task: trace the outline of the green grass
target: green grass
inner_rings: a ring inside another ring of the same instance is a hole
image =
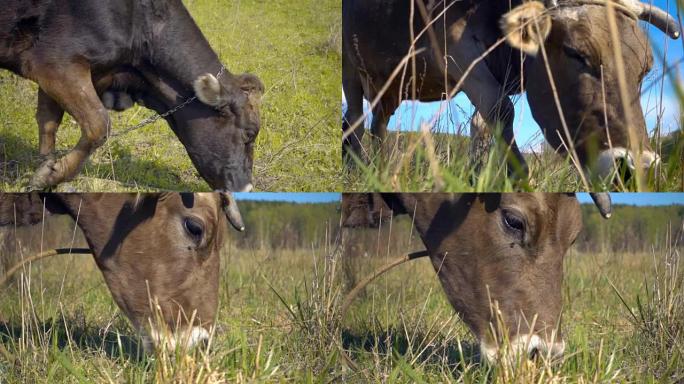
[[[341,26],[341,3],[334,0],[287,0],[272,2],[253,0],[233,0],[220,2],[208,0],[189,0],[184,2],[202,31],[229,70],[234,73],[250,72],[259,76],[266,88],[261,109],[262,127],[256,143],[254,181],[256,189],[275,191],[341,190],[340,170],[341,166],[339,117]],[[79,176],[73,181],[60,186],[57,190],[100,191],[149,190],[210,190],[209,186],[200,178],[181,144],[165,122],[161,121],[109,141],[92,156]],[[17,191],[27,186],[32,174],[40,164],[38,156],[38,129],[34,118],[37,93],[35,84],[2,70],[0,74],[0,190]],[[58,133],[57,150],[62,154],[77,142],[81,130],[67,114]],[[110,113],[115,131],[134,125],[153,112],[137,106],[123,113]]]
[[[369,286],[343,319],[339,319],[339,306],[349,275],[341,272],[347,267],[358,278],[398,254],[381,251],[377,257],[356,257],[346,267],[333,244],[320,249],[290,251],[237,249],[229,244],[223,252],[218,327],[208,352],[139,357],[134,333],[115,306],[92,259],[86,255],[49,259],[34,265],[22,283],[4,287],[0,300],[0,341],[23,362],[16,368],[0,359],[0,381],[4,383],[35,382],[209,382],[409,382],[639,382],[667,383],[684,381],[684,271],[681,267],[681,244],[647,253],[619,254],[608,252],[587,255],[572,251],[566,256],[564,289],[564,331],[568,344],[563,362],[553,365],[540,361],[493,367],[477,364],[475,340],[450,309],[429,260],[420,260],[398,267]],[[45,246],[69,245],[71,226],[61,224],[63,235]],[[24,243],[22,249],[28,254],[38,248],[41,230],[34,226],[30,246]],[[369,252],[386,247],[386,238],[369,240],[365,247]],[[359,371],[347,369],[339,348],[346,348]]]
[[[344,174],[346,190],[355,191],[387,191],[417,192],[432,191],[459,192],[501,192],[524,191],[564,192],[585,190],[578,172],[569,157],[560,155],[548,148],[538,153],[526,153],[525,158],[529,168],[529,180],[517,179],[508,175],[505,156],[507,149],[494,144],[480,172],[475,172],[469,158],[469,139],[452,133],[443,133],[445,127],[433,127],[430,137],[431,149],[426,144],[422,134],[414,132],[390,132],[386,141],[386,153],[381,155],[369,134],[364,135],[363,142],[368,162],[362,162],[357,157]],[[644,189],[650,191],[684,191],[684,134],[682,130],[678,130],[660,139],[652,138],[653,146],[658,148],[665,164],[647,175]],[[613,185],[598,179],[591,180],[591,191],[638,191],[634,178],[619,185]],[[467,132],[469,128],[464,122],[456,132]],[[453,127],[447,131],[454,132]]]

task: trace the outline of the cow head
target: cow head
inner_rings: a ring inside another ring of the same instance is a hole
[[[90,230],[85,221],[81,227],[95,253],[97,263],[117,304],[131,321],[134,326],[144,334],[145,349],[149,351],[153,345],[174,349],[179,342],[191,346],[207,338],[216,313],[218,300],[219,259],[225,236],[227,220],[238,230],[243,230],[244,226],[235,202],[232,196],[223,194],[200,193],[187,194],[141,195],[123,205],[104,245],[96,244],[101,239],[91,240],[88,234]],[[158,319],[168,327],[161,329]],[[85,218],[83,208],[80,218]]]
[[[94,254],[96,262],[116,303],[133,325],[143,336],[145,349],[149,351],[153,346],[173,348],[177,345],[191,346],[207,338],[215,318],[218,300],[219,267],[220,251],[223,245],[228,221],[241,231],[244,227],[232,195],[208,193],[188,194],[168,193],[131,195],[123,194],[45,194],[42,200],[33,195],[17,195],[11,203],[8,196],[0,197],[0,224],[10,224],[16,208],[26,211],[18,216],[23,224],[35,223],[42,213],[43,199],[47,209],[54,214],[67,214],[78,218],[77,222]]]
[[[501,23],[511,45],[531,55],[526,62],[525,83],[531,109],[534,117],[541,127],[548,142],[555,148],[565,150],[573,143],[580,161],[585,167],[604,180],[615,175],[615,170],[624,170],[629,178],[638,166],[646,172],[661,161],[651,148],[640,103],[640,92],[643,78],[650,71],[653,61],[650,44],[646,35],[638,25],[638,19],[646,20],[674,38],[679,37],[679,26],[673,18],[661,10],[635,0],[613,0],[627,91],[627,99],[623,105],[618,85],[618,72],[607,15],[607,7],[603,1],[589,0],[546,1],[544,5],[538,1],[527,2],[505,15]],[[554,90],[548,75],[549,70],[553,77],[555,88],[570,137],[565,134],[554,98]],[[636,143],[630,146],[630,125],[635,135]],[[629,148],[638,148],[638,156]]]
[[[564,351],[560,323],[562,300],[561,290],[564,255],[582,228],[581,212],[576,198],[569,194],[430,194],[382,194],[382,200],[361,195],[344,195],[342,204],[343,226],[365,226],[375,224],[373,218],[405,213],[411,215],[450,303],[480,341],[482,355],[489,360],[496,360],[503,340],[508,340],[515,353],[523,352],[557,356]],[[610,213],[610,199],[598,197],[597,202],[606,218]]]
[[[259,104],[264,89],[259,79],[251,74],[235,75],[226,72],[218,79],[210,74],[201,75],[193,82],[194,92],[198,100],[187,105],[166,116],[168,122],[185,147],[198,172],[213,189],[223,191],[248,191],[252,189],[253,146],[260,129]],[[138,68],[118,67],[107,73],[94,76],[94,83],[104,105],[107,109],[125,110],[137,102],[163,114],[184,103],[189,97],[180,84],[170,79],[161,76],[151,68],[142,65]]]
[[[254,157],[253,146],[260,129],[259,103],[264,90],[263,85],[257,77],[251,74],[233,75],[226,71],[218,79],[210,74],[204,74],[195,79],[193,86],[197,100],[167,116],[167,121],[185,147],[193,163],[200,174],[214,190],[227,191],[248,191],[252,189],[252,173]],[[174,80],[161,76],[152,68],[141,66],[139,70],[151,88],[139,94],[140,102],[160,113],[164,113],[183,103],[189,97],[184,86]]]
[[[195,93],[200,101],[213,109],[213,113],[206,117],[205,122],[199,126],[194,125],[186,135],[188,153],[204,179],[215,189],[245,191],[251,190],[252,172],[254,156],[253,147],[260,128],[259,105],[264,89],[258,77],[248,74],[231,77],[221,82],[209,73],[199,77],[194,84]]]

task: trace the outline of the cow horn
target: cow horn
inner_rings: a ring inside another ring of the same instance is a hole
[[[609,193],[589,193],[592,199],[599,210],[602,216],[606,219],[610,218],[612,213],[611,200]]]
[[[233,196],[230,192],[221,192],[222,200],[222,207],[225,214],[228,220],[233,227],[237,230],[241,232],[245,229],[244,223],[237,204]]]
[[[674,18],[665,11],[652,4],[641,2],[637,0],[621,0],[621,3],[635,13],[640,19],[653,25],[673,39],[678,39],[681,33],[679,24],[675,18]]]

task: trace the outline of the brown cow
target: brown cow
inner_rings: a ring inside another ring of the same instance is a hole
[[[553,357],[562,356],[565,346],[562,338],[560,320],[562,303],[561,290],[564,255],[583,227],[578,200],[571,194],[467,194],[417,193],[413,194],[344,194],[342,200],[342,220],[345,227],[376,226],[382,220],[398,214],[409,214],[413,220],[451,305],[480,341],[481,353],[488,361],[495,361],[499,356],[502,337],[506,334],[515,355],[521,351]],[[604,217],[610,217],[610,198],[606,195],[593,196]],[[492,307],[498,309],[503,324],[498,322]],[[492,326],[497,334],[491,334]]]
[[[44,206],[50,214],[66,214],[75,219],[83,233],[116,303],[143,337],[145,349],[149,352],[154,344],[172,348],[181,343],[191,346],[207,338],[216,314],[218,298],[219,255],[224,242],[228,220],[236,229],[243,230],[244,226],[235,201],[230,194],[205,193],[189,194],[167,193],[154,194],[0,194],[0,225],[29,225],[41,222]],[[151,299],[157,301],[164,321],[173,333],[168,339],[162,337],[166,332],[151,326]]]
[[[264,88],[260,80],[252,74],[233,74],[222,64],[181,0],[143,0],[135,1],[113,0],[4,0],[0,9],[0,67],[37,83],[39,88],[37,117],[40,136],[40,154],[48,157],[33,176],[30,185],[33,189],[45,189],[75,177],[91,154],[105,142],[112,128],[106,107],[125,108],[132,100],[116,105],[105,97],[101,99],[94,82],[122,71],[128,71],[145,80],[145,86],[137,91],[145,106],[164,116],[171,128],[184,146],[191,160],[201,175],[213,189],[224,191],[249,191],[252,187],[254,142],[260,130],[259,105]],[[55,135],[65,112],[69,113],[81,127],[81,138],[73,149],[60,159],[53,156]]]

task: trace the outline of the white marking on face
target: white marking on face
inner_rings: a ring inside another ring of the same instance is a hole
[[[202,327],[194,326],[190,328],[186,328],[184,331],[174,333],[166,331],[159,332],[159,331],[153,328],[149,333],[144,332],[142,337],[143,343],[143,347],[146,353],[152,353],[157,348],[163,348],[167,351],[175,351],[177,348],[190,349],[203,341],[207,340],[211,337],[209,331]]]
[[[597,166],[598,175],[603,179],[607,179],[609,176],[613,176],[617,170],[615,169],[615,165],[622,161],[626,161],[626,164],[630,170],[635,170],[635,159],[631,152],[625,148],[621,147],[615,147],[601,152],[598,159]],[[656,153],[649,151],[645,151],[641,153],[642,169],[648,169],[654,166],[658,166],[661,162],[660,158]]]
[[[574,21],[578,21],[586,17],[587,10],[583,7],[561,7],[556,10],[555,16],[559,18],[565,19],[569,19]]]
[[[483,341],[480,344],[480,348],[481,354],[488,363],[499,363],[503,357],[509,363],[516,362],[524,352],[524,357],[530,357],[535,350],[540,356],[551,360],[559,358],[563,355],[565,347],[564,341],[555,341],[549,342],[534,334],[531,335],[524,335],[515,337],[510,343],[505,350],[495,345],[489,345]]]

